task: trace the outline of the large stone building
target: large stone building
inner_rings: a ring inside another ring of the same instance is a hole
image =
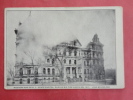
[[[82,48],[82,46],[78,39],[68,42],[63,42],[51,48],[50,48],[47,46],[44,47],[45,50],[44,55],[45,60],[37,64],[31,63],[33,64],[26,64],[22,62],[17,62],[17,60],[16,61],[15,70],[15,84],[44,84],[48,82],[67,82],[65,83],[74,82],[87,82],[95,80],[104,80],[105,78],[104,62],[103,55],[103,44],[101,43],[100,42],[97,34],[95,34],[92,40],[92,42],[88,43],[87,47],[86,48]],[[19,39],[20,39],[19,35],[18,30],[15,30],[16,36],[16,49],[18,48],[19,44]],[[17,53],[17,49],[16,51],[16,60],[18,56]]]

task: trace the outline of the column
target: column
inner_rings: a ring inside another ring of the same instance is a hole
[[[73,78],[72,71],[72,67],[70,67],[70,78]]]
[[[52,69],[54,68],[50,68],[50,75],[54,75],[52,73]]]

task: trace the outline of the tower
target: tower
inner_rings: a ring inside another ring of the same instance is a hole
[[[105,74],[104,67],[103,51],[103,44],[100,42],[97,34],[95,34],[92,40],[92,42],[90,42],[88,46],[90,50],[90,64],[91,62],[90,67],[90,75],[91,79],[95,79],[99,80],[104,79]]]

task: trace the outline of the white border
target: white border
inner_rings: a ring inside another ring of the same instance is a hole
[[[116,74],[117,78],[116,77],[117,83],[116,81],[117,85],[110,85],[94,86],[7,86],[6,83],[6,77],[4,77],[4,88],[7,89],[123,89],[125,87],[124,78],[124,60],[123,43],[123,11],[122,7],[118,6],[120,7],[116,6],[118,7],[54,7],[38,8],[5,8],[5,12],[4,15],[5,13],[4,19],[5,17],[4,28],[4,76],[6,76],[6,11],[13,10],[31,10],[29,11],[36,10],[88,10],[105,9],[111,9],[115,10],[116,18],[116,58],[117,70]],[[14,88],[15,87],[17,88]]]

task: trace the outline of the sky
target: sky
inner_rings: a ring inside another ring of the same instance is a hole
[[[7,62],[14,63],[15,63],[15,58],[16,48],[15,44],[16,40],[16,36],[14,32],[15,28],[19,30],[19,32],[24,34],[20,35],[25,39],[21,42],[22,46],[21,47],[18,51],[25,50],[25,48],[28,49],[33,49],[37,52],[41,50],[40,46],[44,44],[47,45],[52,46],[60,43],[61,42],[68,41],[72,40],[76,38],[79,40],[82,45],[84,49],[90,41],[91,42],[94,35],[94,34],[98,34],[98,35],[100,42],[105,46],[103,47],[104,53],[104,64],[105,68],[116,68],[115,51],[115,45],[116,33],[115,26],[116,28],[115,17],[115,11],[110,9],[111,10],[96,10],[92,9],[94,10],[85,10],[69,11],[71,10],[63,11],[64,10],[60,11],[61,10],[55,11],[27,11],[29,10],[21,11],[13,10],[7,11],[6,22],[6,44]],[[17,26],[20,21],[22,24],[21,26]],[[38,53],[38,56],[42,55],[41,54]]]

